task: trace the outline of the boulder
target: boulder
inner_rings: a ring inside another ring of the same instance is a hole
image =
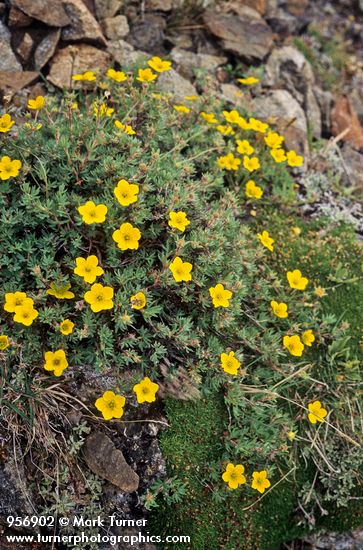
[[[34,57],[34,61],[35,67],[38,70],[42,69],[51,58],[55,51],[59,41],[61,32],[59,28],[50,31],[42,40],[38,45],[35,51]]]
[[[14,6],[13,5],[10,9],[8,19],[8,26],[12,28],[20,28],[29,26],[32,22],[33,18],[29,16]]]
[[[182,100],[186,96],[197,95],[196,89],[188,80],[184,78],[178,73],[173,69],[160,74],[158,78],[158,88],[163,92],[172,94],[176,100]]]
[[[262,119],[267,119],[271,117],[275,119],[278,130],[285,138],[285,142],[288,149],[293,149],[301,154],[308,154],[307,127],[307,123],[304,111],[299,104],[287,90],[277,89],[279,90],[273,90],[264,96],[260,96],[254,99],[254,110],[257,116]]]
[[[71,78],[73,74],[82,73],[91,70],[105,72],[109,66],[111,61],[110,54],[92,46],[83,44],[71,45],[57,51],[50,63],[50,70],[47,78],[51,83],[60,88],[70,89],[74,87],[79,87],[83,85],[83,82],[74,82]]]
[[[173,48],[170,53],[170,56],[177,66],[178,71],[185,77],[190,79],[195,75],[194,73],[195,69],[202,69],[212,74],[219,66],[227,63],[227,58],[225,57],[199,53],[197,54],[181,48]]]
[[[118,40],[123,38],[128,35],[130,30],[129,27],[128,22],[126,17],[122,15],[117,15],[119,16],[104,19],[101,24],[105,34],[108,39],[113,40]]]
[[[114,17],[123,4],[123,0],[94,0],[95,9],[98,20],[100,20],[111,17]]]
[[[64,9],[70,22],[71,23],[62,29],[62,39],[65,41],[76,41],[85,40],[99,43],[105,45],[106,41],[104,37],[100,26],[94,17],[83,2],[82,0],[63,0]]]
[[[50,26],[61,27],[68,25],[70,21],[65,11],[62,0],[52,0],[51,2],[48,0],[11,0],[11,5],[14,6],[29,16],[34,18]]]
[[[136,491],[139,485],[139,477],[136,473],[127,463],[122,452],[116,448],[111,439],[102,432],[95,432],[87,437],[84,447],[84,457],[87,464],[91,471],[100,477],[109,481],[123,491],[129,493]]]
[[[17,59],[12,49],[10,44],[11,36],[9,31],[5,25],[0,21],[0,53],[1,51],[0,60],[0,71],[16,72],[22,70],[22,66]]]
[[[250,62],[256,60],[263,60],[269,52],[273,43],[273,37],[271,29],[255,10],[250,10],[249,15],[248,14],[242,18],[234,14],[227,14],[212,10],[209,10],[204,13],[203,19],[206,26],[210,33],[221,40],[222,48]]]
[[[151,57],[147,53],[140,50],[136,50],[133,46],[124,40],[120,39],[115,41],[109,41],[107,47],[107,52],[111,55],[114,60],[122,66],[126,66],[131,65],[141,60],[141,59]]]

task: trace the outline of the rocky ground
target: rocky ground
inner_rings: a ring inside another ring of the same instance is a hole
[[[362,204],[359,200],[363,186],[363,0],[235,0],[215,2],[206,0],[51,0],[9,0],[0,3],[0,96],[5,107],[10,101],[21,108],[27,98],[54,88],[71,89],[71,74],[96,69],[103,71],[113,64],[124,67],[153,54],[173,59],[174,70],[162,74],[159,79],[160,88],[179,97],[206,92],[218,93],[229,103],[256,113],[261,118],[271,119],[285,135],[288,146],[304,154],[307,160],[305,172],[301,180],[301,195],[308,198],[304,207],[305,215],[326,215],[353,223],[359,234],[363,234]],[[126,492],[120,501],[120,493],[105,493],[105,505],[111,510],[130,510],[132,518],[144,511],[139,499],[152,479],[163,474],[165,468],[156,437],[162,424],[146,422],[141,429],[126,428],[127,448],[123,448],[125,438],[116,433],[92,435],[85,445],[85,460],[91,470]],[[3,495],[0,504],[0,514],[26,515],[32,512],[31,497],[19,483],[18,467],[14,467],[13,443],[0,433],[0,484]],[[362,533],[356,532],[343,539],[329,535],[293,545],[289,548],[362,548]],[[96,453],[105,449],[113,456],[116,464],[123,459],[122,450],[129,465],[136,464],[143,480],[137,492],[133,492],[139,481],[129,476],[118,478],[114,468],[103,469],[101,455],[95,460]],[[246,90],[236,85],[236,76],[254,75],[260,78],[259,85]],[[338,175],[345,189],[337,191],[330,182]],[[164,421],[160,412],[152,410],[148,412],[154,420]],[[87,378],[85,391],[98,383]]]

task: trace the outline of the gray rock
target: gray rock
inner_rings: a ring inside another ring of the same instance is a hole
[[[149,55],[145,52],[135,49],[132,45],[125,41],[120,39],[116,41],[109,41],[107,46],[107,50],[114,60],[122,66],[128,66],[133,64],[139,61],[144,58],[146,59]]]
[[[35,68],[39,70],[44,67],[53,55],[59,41],[61,32],[60,29],[54,29],[49,32],[43,39],[39,44],[36,49],[34,56],[34,60]]]
[[[220,84],[221,95],[222,99],[238,107],[246,110],[250,112],[253,108],[252,100],[248,94],[244,94],[239,87],[233,84],[228,83]]]
[[[223,49],[231,52],[248,61],[259,60],[263,60],[270,50],[273,42],[273,37],[271,29],[258,13],[256,17],[248,16],[241,18],[233,14],[224,14],[217,11],[206,11],[203,18],[209,31],[215,36],[221,40]]]
[[[0,71],[6,71],[11,72],[22,71],[22,67],[15,55],[12,49],[10,44],[10,40],[11,36],[9,30],[5,26],[0,20],[0,53],[1,51],[0,60]]]
[[[173,48],[170,53],[170,56],[177,66],[178,71],[186,78],[191,78],[196,75],[194,73],[195,69],[202,69],[212,74],[220,65],[227,63],[227,57],[215,56],[201,53],[197,54],[181,48]]]
[[[320,109],[320,105],[315,93],[315,77],[311,66],[302,53],[291,45],[273,50],[269,58],[266,67],[266,84],[272,87],[284,88],[298,101],[305,111],[308,123],[312,131],[312,135],[317,139],[321,137],[322,129],[322,117]]]
[[[130,493],[136,491],[139,485],[139,477],[136,473],[127,463],[121,451],[117,449],[111,439],[101,432],[95,432],[87,437],[84,447],[84,457],[87,464],[91,471],[104,479],[109,481],[123,491]]]
[[[333,104],[333,96],[331,92],[322,90],[320,87],[315,86],[314,91],[320,108],[321,114],[322,127],[322,131],[325,135],[330,134],[331,122],[331,112]]]
[[[66,25],[70,22],[63,6],[62,0],[52,0],[50,3],[49,0],[11,0],[11,4],[19,9],[29,16],[34,18],[50,26],[62,27]]]
[[[118,40],[123,38],[128,35],[130,30],[129,27],[128,22],[126,17],[122,15],[117,15],[119,16],[104,19],[101,23],[105,34],[108,39],[113,40]]]
[[[20,42],[16,45],[15,50],[17,54],[21,60],[23,64],[27,64],[31,56],[32,51],[34,46],[34,41],[32,37],[29,33],[25,32],[22,36]]]
[[[305,114],[303,110],[299,104],[290,93],[286,90],[279,89],[270,91],[267,95],[258,97],[254,99],[254,109],[260,118],[265,119],[272,117],[276,118],[276,123],[279,130],[285,138],[286,145],[289,149],[293,149],[300,153],[304,154],[308,153],[307,128],[307,124]]]
[[[82,0],[63,0],[63,6],[70,21],[70,24],[62,29],[62,39],[65,41],[71,41],[86,40],[100,43],[105,45],[106,41],[104,37],[100,26],[94,17],[83,2]]]
[[[155,52],[162,48],[165,37],[164,31],[166,26],[166,23],[164,18],[155,14],[150,13],[145,16],[144,20],[138,20],[132,24],[129,38],[129,42],[137,49],[142,51]]]
[[[308,125],[314,138],[317,139],[321,138],[322,132],[322,117],[319,103],[315,94],[312,86],[308,86],[305,97],[305,111]]]
[[[188,80],[184,78],[173,69],[160,74],[158,80],[158,86],[160,90],[166,93],[170,93],[178,100],[182,100],[184,96],[197,95],[196,89]]]
[[[99,20],[110,17],[114,17],[117,12],[121,7],[123,3],[123,0],[94,0],[95,5],[96,15]]]
[[[304,96],[306,84],[314,84],[315,79],[313,71],[309,63],[301,52],[292,46],[285,46],[281,48],[276,48],[271,52],[266,65],[266,71],[265,84],[271,87],[284,87],[295,96],[298,93],[302,94],[295,99],[302,101]]]
[[[14,455],[12,441],[10,443],[6,441],[6,436],[0,433],[0,447],[5,458],[0,461],[0,527],[7,527],[5,520],[8,515],[23,517],[33,515],[36,511],[32,501],[32,497],[26,485],[26,478],[21,458],[22,454],[20,449],[16,448],[16,452],[19,453],[17,458]]]

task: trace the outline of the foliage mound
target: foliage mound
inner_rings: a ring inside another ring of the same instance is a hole
[[[359,404],[357,400],[357,365],[353,362],[345,372],[347,329],[335,315],[323,313],[319,280],[294,285],[286,272],[301,269],[299,262],[279,268],[285,238],[271,239],[267,220],[261,220],[259,229],[251,225],[250,212],[258,202],[276,205],[294,200],[294,183],[289,166],[300,166],[300,159],[293,151],[286,155],[277,136],[268,138],[268,126],[253,118],[248,122],[236,111],[224,111],[221,102],[209,97],[187,98],[181,104],[158,92],[155,83],[140,83],[129,76],[119,83],[113,77],[96,82],[92,91],[77,90],[58,99],[47,95],[44,106],[36,105],[34,117],[27,113],[28,123],[15,125],[3,135],[2,156],[21,161],[20,173],[4,178],[0,185],[1,247],[1,299],[4,306],[10,293],[23,292],[30,299],[31,323],[26,325],[21,313],[1,307],[1,335],[8,337],[10,345],[2,350],[2,416],[9,426],[29,435],[36,423],[37,406],[57,383],[77,400],[77,380],[86,368],[114,374],[120,382],[108,389],[127,398],[124,407],[126,418],[129,402],[136,401],[132,386],[146,376],[163,388],[166,379],[186,370],[191,383],[206,397],[222,392],[228,417],[220,458],[201,465],[201,475],[217,503],[228,498],[232,489],[221,479],[227,463],[244,465],[247,483],[238,489],[253,504],[257,487],[252,488],[252,472],[266,471],[273,492],[281,480],[293,480],[301,454],[323,474],[328,467],[332,478],[341,481],[342,472],[331,466],[326,448],[345,456],[358,446]],[[101,269],[92,283],[74,272],[77,258],[95,256]],[[185,212],[190,223],[180,230],[168,224],[171,212]],[[102,206],[97,224],[83,212],[88,200]],[[308,406],[319,401],[327,414],[308,417]],[[62,351],[52,374],[46,354]],[[328,496],[345,505],[349,496],[334,489]],[[212,289],[221,284],[228,292],[221,300]],[[271,305],[271,301],[288,305],[288,316]],[[98,298],[105,291],[95,284],[110,288],[96,306]],[[92,402],[85,404],[100,417]],[[179,269],[176,258],[188,263]],[[53,394],[54,399],[64,400],[64,394]],[[150,508],[157,502],[149,495]]]

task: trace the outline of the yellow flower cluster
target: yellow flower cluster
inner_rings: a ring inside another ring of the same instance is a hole
[[[227,483],[229,488],[233,490],[246,483],[245,470],[244,466],[240,464],[235,465],[231,463],[228,463],[225,471],[222,475],[222,479]],[[265,490],[271,486],[271,484],[267,477],[267,473],[266,469],[261,471],[254,471],[252,474],[252,481],[251,485],[252,489],[256,490],[262,494]]]

